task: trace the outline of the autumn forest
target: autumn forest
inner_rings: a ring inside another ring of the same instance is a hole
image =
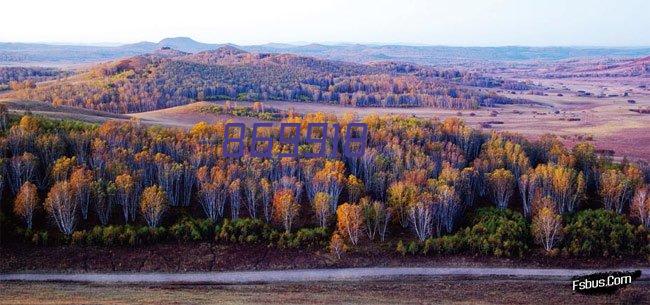
[[[13,116],[2,110],[2,164],[3,240],[41,244],[71,243],[100,245],[153,243],[170,239],[191,240],[222,240],[230,242],[268,243],[283,247],[313,247],[329,249],[337,258],[361,243],[389,243],[394,250],[404,254],[473,252],[501,256],[522,256],[532,249],[542,249],[548,253],[579,256],[646,255],[650,209],[646,168],[597,156],[593,146],[585,142],[568,149],[552,135],[532,142],[518,135],[479,132],[457,119],[438,121],[413,118],[368,116],[361,121],[369,126],[368,146],[363,156],[322,159],[251,158],[248,151],[242,159],[220,159],[225,125],[198,123],[189,130],[148,127],[136,121],[95,124],[54,120],[32,115]],[[347,124],[358,120],[352,113],[341,117],[319,113],[282,119],[302,124],[300,151],[320,149],[317,145],[304,143],[305,125],[315,122],[341,124],[344,133]],[[273,154],[292,149],[275,141]],[[268,135],[279,138],[277,127]],[[333,143],[329,139],[326,149],[331,151]],[[250,128],[245,139],[250,142]]]

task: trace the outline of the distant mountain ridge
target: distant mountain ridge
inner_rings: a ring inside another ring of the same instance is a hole
[[[153,50],[160,49],[166,47],[177,50],[185,52],[193,53],[210,50],[217,49],[228,44],[210,44],[198,42],[188,37],[173,37],[171,38],[166,38],[157,43],[149,42],[143,42],[132,44],[128,44],[120,46],[120,48],[129,49],[140,49],[146,52],[150,52]]]
[[[650,47],[620,47],[616,48],[598,47],[526,47],[522,46],[480,47],[422,46],[343,44],[333,45],[315,44],[297,45],[274,43],[259,45],[239,46],[232,44],[212,44],[199,42],[187,37],[164,38],[159,42],[142,42],[111,47],[25,43],[0,43],[0,65],[17,64],[22,62],[39,63],[70,63],[97,62],[144,54],[166,47],[185,52],[192,53],[217,49],[224,46],[232,46],[249,52],[264,53],[286,53],[360,63],[366,63],[376,61],[397,61],[433,65],[449,65],[466,62],[491,61],[563,60],[577,58],[606,58],[641,57],[650,55]]]

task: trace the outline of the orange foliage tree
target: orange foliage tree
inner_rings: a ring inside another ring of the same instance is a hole
[[[288,189],[281,189],[274,194],[273,201],[273,206],[274,218],[277,222],[282,224],[286,232],[289,233],[291,230],[294,221],[298,214],[300,210],[300,205],[296,202],[292,191]]]
[[[332,235],[329,246],[331,252],[335,254],[339,260],[341,258],[341,254],[345,252],[347,250],[347,246],[339,233],[336,232]]]
[[[492,173],[488,174],[488,180],[490,184],[492,191],[494,203],[500,208],[503,209],[507,208],[514,189],[514,176],[509,170],[503,169],[495,169]]]
[[[343,234],[347,235],[352,245],[357,245],[358,242],[363,229],[363,211],[361,206],[353,204],[345,203],[338,207],[337,212],[337,225],[338,231]]]
[[[32,229],[32,219],[35,208],[36,209],[38,202],[38,195],[36,186],[30,182],[25,182],[21,187],[14,202],[14,207],[13,209],[15,214],[20,216],[25,222],[27,229]]]
[[[331,199],[327,193],[323,192],[317,192],[312,201],[312,207],[317,218],[318,222],[321,227],[327,227],[327,223],[331,213],[330,203]]]
[[[145,188],[143,192],[140,203],[140,210],[143,216],[149,227],[153,228],[158,226],[165,211],[166,211],[168,204],[168,198],[163,188],[156,185]]]

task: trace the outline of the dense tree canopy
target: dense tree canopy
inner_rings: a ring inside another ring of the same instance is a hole
[[[478,206],[495,205],[506,212],[493,212],[515,218],[517,231],[527,227],[519,223],[532,223],[534,239],[548,251],[559,245],[563,218],[589,208],[605,208],[618,217],[647,228],[650,223],[646,179],[643,167],[626,161],[619,164],[599,155],[584,142],[579,150],[568,150],[550,136],[532,142],[516,136],[487,134],[471,129],[457,119],[439,121],[396,116],[363,118],[369,129],[368,146],[362,157],[313,158],[252,158],[247,150],[242,158],[223,158],[224,123],[210,124],[201,123],[188,130],[144,126],[136,122],[108,122],[98,125],[47,119],[27,115],[12,118],[0,137],[2,173],[0,186],[4,186],[14,208],[1,207],[8,212],[13,211],[29,228],[33,214],[44,212],[51,221],[32,223],[36,229],[57,229],[65,235],[96,225],[136,223],[157,227],[179,214],[207,218],[216,223],[225,219],[251,218],[291,234],[311,225],[337,230],[331,250],[339,256],[347,246],[341,243],[355,245],[367,240],[381,240],[395,232],[412,232],[414,238],[422,241],[453,235]],[[340,123],[344,133],[351,118],[320,114],[286,117],[284,121],[301,123],[300,151],[315,148],[304,140],[306,124],[312,122]],[[482,224],[478,223],[465,236],[470,250],[482,243]],[[580,237],[579,226],[574,222],[567,237],[573,248]],[[276,141],[273,148],[274,155],[289,148]],[[524,250],[503,249],[495,245],[497,253],[519,253]],[[279,130],[275,127],[270,130],[271,137],[279,138]],[[505,236],[524,236],[523,232],[510,234],[494,229]],[[326,149],[331,151],[335,145],[329,138]],[[521,211],[525,217],[513,216],[512,211]],[[251,132],[247,129],[245,140],[249,145]]]

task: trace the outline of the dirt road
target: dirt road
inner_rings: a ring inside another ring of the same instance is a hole
[[[443,267],[439,268],[357,268],[335,269],[312,269],[290,270],[258,271],[218,272],[196,273],[80,273],[72,274],[24,273],[0,274],[0,281],[41,281],[107,283],[195,283],[228,284],[269,283],[294,282],[337,281],[354,281],[368,279],[380,279],[410,276],[474,276],[478,277],[505,276],[524,278],[533,278],[560,279],[580,275],[611,270],[581,269],[539,269],[517,268],[452,268]],[[638,280],[650,280],[650,268],[641,268],[642,274]],[[617,269],[617,271],[628,271],[639,270],[634,268],[627,269]]]

